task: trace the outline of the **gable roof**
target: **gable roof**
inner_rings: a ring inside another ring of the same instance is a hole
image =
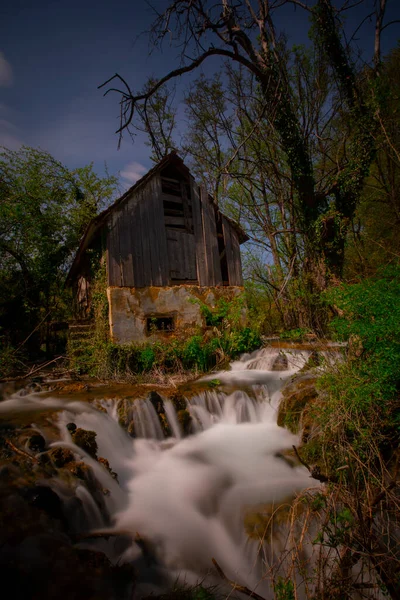
[[[173,151],[166,156],[133,185],[119,198],[107,208],[100,213],[90,221],[84,233],[70,269],[66,279],[66,286],[70,283],[78,268],[82,257],[92,241],[97,235],[105,224],[108,217],[113,210],[128,200],[132,193],[135,192],[144,185],[158,172],[171,164],[175,166],[187,176],[191,175],[189,170],[186,166],[181,158],[177,155],[176,151]],[[240,244],[248,240],[248,236],[240,226],[229,218],[223,215],[227,219],[238,234]],[[213,199],[210,195],[209,197],[213,203]]]

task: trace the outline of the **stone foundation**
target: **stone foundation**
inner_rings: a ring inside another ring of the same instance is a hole
[[[124,344],[132,342],[139,342],[154,341],[158,339],[166,339],[174,335],[192,335],[205,325],[200,309],[199,301],[213,307],[220,298],[231,300],[243,292],[243,288],[235,286],[218,287],[183,286],[138,288],[120,287],[108,287],[107,292],[109,304],[109,317],[111,337],[115,343]]]

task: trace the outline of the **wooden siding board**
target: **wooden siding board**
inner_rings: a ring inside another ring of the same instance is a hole
[[[132,246],[130,224],[128,205],[126,203],[119,211],[118,227],[120,251],[121,280],[123,286],[132,287],[134,286],[132,251]]]
[[[155,196],[157,193],[154,179],[149,182],[149,184],[146,189],[146,193],[145,204],[147,216],[147,226],[146,230],[150,241],[150,256],[151,272],[152,286],[161,286],[161,276],[159,260],[159,248],[158,250],[159,241],[157,233],[157,216]]]
[[[195,246],[195,242],[194,235],[189,233],[171,229],[167,229],[168,251],[170,262],[170,273],[171,279],[176,280],[183,281],[187,280],[192,281],[197,281],[197,276]]]
[[[236,273],[234,265],[234,252],[231,235],[231,227],[229,223],[225,217],[222,217],[223,229],[224,241],[225,245],[227,262],[229,281],[229,285],[235,285],[234,281],[236,281]]]
[[[185,254],[187,258],[187,276],[189,280],[197,280],[196,257],[196,251],[194,235],[192,234],[186,234],[186,250]]]
[[[243,286],[242,270],[241,261],[240,244],[238,235],[232,226],[230,226],[231,236],[233,251],[233,261],[235,277],[234,284],[232,281],[231,285]]]
[[[111,213],[108,223],[109,228],[108,233],[107,240],[108,262],[109,271],[108,276],[108,281],[110,286],[121,286],[121,274],[120,267],[118,231],[116,213]]]
[[[214,207],[209,200],[208,193],[203,185],[201,188],[201,202],[203,221],[204,236],[206,263],[208,283],[206,285],[215,286],[222,285],[222,278],[218,247],[217,232],[216,228]]]
[[[145,190],[141,190],[138,197],[140,228],[142,233],[141,237],[142,255],[143,265],[144,281],[143,283],[145,287],[153,285],[151,257],[151,242],[149,234],[149,222],[148,207],[146,202],[147,198],[146,189],[147,191],[147,185]]]
[[[197,274],[196,278],[198,281],[200,286],[206,286],[208,281],[206,267],[205,249],[201,211],[199,189],[192,177],[191,179],[191,192],[193,215],[193,221],[195,244]]]
[[[178,259],[178,232],[174,230],[167,230],[167,248],[169,260],[169,273],[170,279],[181,279],[181,274],[180,265]]]
[[[164,213],[162,195],[161,175],[158,173],[154,180],[154,209],[156,229],[156,234],[158,239],[158,243],[157,247],[158,251],[158,260],[161,285],[166,287],[170,283],[168,254],[167,241],[167,233],[164,221]]]
[[[230,285],[243,286],[241,260],[239,236],[227,219],[223,217],[223,230],[227,259],[229,282]]]
[[[137,201],[132,200],[129,204],[129,223],[131,235],[133,271],[133,281],[134,279],[133,287],[145,287],[145,276],[143,264],[142,233],[140,211]]]

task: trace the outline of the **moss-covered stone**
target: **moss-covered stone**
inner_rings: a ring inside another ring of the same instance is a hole
[[[97,458],[97,452],[98,448],[96,440],[97,432],[85,430],[81,428],[77,428],[75,432],[73,432],[72,437],[74,443],[94,458]]]
[[[317,398],[318,394],[315,385],[316,381],[316,377],[311,377],[307,375],[297,377],[285,387],[282,393],[282,399],[279,407],[278,416],[278,425],[288,428],[292,433],[297,433],[299,429],[303,411],[308,404]]]
[[[46,446],[46,442],[44,438],[41,434],[33,434],[28,440],[27,444],[29,449],[34,452],[42,452],[45,450]]]
[[[315,351],[312,351],[308,359],[305,364],[300,371],[302,373],[311,370],[309,369],[314,369],[319,366],[321,365],[322,361],[320,353],[318,351],[314,350]]]
[[[280,352],[274,361],[271,368],[272,371],[284,371],[288,370],[288,359],[286,355]]]
[[[75,457],[72,451],[66,448],[58,447],[53,448],[47,453],[55,467],[60,468],[64,467],[69,462],[75,461]]]
[[[107,470],[113,478],[117,480],[118,479],[117,474],[111,468],[107,459],[103,457],[99,457],[98,460],[98,462],[102,464]]]
[[[188,435],[190,432],[192,422],[192,418],[188,410],[186,409],[182,409],[184,410],[178,410],[177,415],[178,422],[180,423],[182,430],[185,435]]]

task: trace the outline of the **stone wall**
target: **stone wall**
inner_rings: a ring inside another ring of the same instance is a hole
[[[120,287],[108,287],[107,292],[109,304],[109,315],[111,338],[116,343],[123,344],[133,342],[153,341],[157,339],[167,339],[173,335],[192,335],[205,325],[202,317],[198,300],[212,308],[221,297],[230,300],[239,295],[243,292],[243,288],[235,286],[218,287],[183,286],[138,288]]]

